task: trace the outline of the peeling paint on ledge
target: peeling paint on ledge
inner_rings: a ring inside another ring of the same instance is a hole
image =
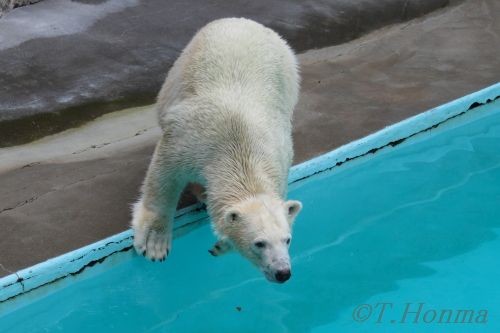
[[[380,131],[305,162],[292,167],[288,181],[294,183],[319,173],[335,168],[353,160],[377,153],[381,150],[393,148],[410,138],[429,131],[453,119],[464,115],[480,106],[494,103],[500,99],[500,82],[484,89],[435,108],[386,128]],[[132,248],[132,230],[128,230],[77,250],[70,252],[23,270],[19,271],[0,279],[0,303],[27,292],[70,276],[78,275],[87,268],[103,262],[115,253],[127,251]],[[206,213],[202,205],[195,205],[179,210],[176,215],[175,235],[183,234],[201,223],[208,221]]]

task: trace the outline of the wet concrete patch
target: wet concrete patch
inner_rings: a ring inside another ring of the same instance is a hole
[[[0,119],[0,148],[13,146],[36,140],[45,136],[63,131],[69,128],[77,127],[89,121],[91,121],[106,113],[122,109],[149,104],[154,100],[155,95],[146,93],[139,95],[135,95],[131,91],[130,95],[124,98],[108,101],[104,100],[89,102],[71,107],[59,112],[37,113],[27,117],[21,118],[17,118],[1,121]]]

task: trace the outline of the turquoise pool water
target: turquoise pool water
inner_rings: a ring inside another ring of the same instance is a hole
[[[304,209],[296,223],[291,250],[293,261],[293,278],[284,285],[271,284],[255,269],[236,254],[214,259],[207,252],[213,242],[213,237],[207,224],[174,241],[172,256],[165,263],[150,263],[130,251],[113,256],[83,273],[0,304],[0,332],[256,332],[500,332],[500,264],[500,112],[497,101],[403,143],[293,184],[289,197],[303,200]],[[452,310],[449,324],[446,317],[439,323],[442,310]],[[471,322],[467,311],[464,324],[460,310],[473,310]],[[381,303],[388,303],[383,314]]]

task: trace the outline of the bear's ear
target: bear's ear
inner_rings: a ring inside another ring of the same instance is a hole
[[[236,223],[240,221],[241,219],[241,214],[238,210],[234,209],[230,209],[232,210],[228,210],[225,215],[225,222],[228,223]]]
[[[302,209],[302,205],[300,201],[292,200],[288,200],[290,201],[285,202],[285,208],[288,220],[290,224],[294,221],[296,217],[301,210]]]

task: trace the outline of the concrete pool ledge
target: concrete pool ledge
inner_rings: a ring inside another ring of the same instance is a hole
[[[453,118],[465,114],[479,106],[493,102],[500,97],[500,82],[481,90],[402,121],[361,139],[352,142],[332,151],[292,167],[289,178],[289,183],[293,183],[367,155],[373,154],[384,148],[393,148],[407,139],[435,128]],[[89,245],[19,271],[0,279],[0,303],[42,286],[70,276],[78,275],[86,269],[104,261],[108,257],[116,253],[131,249],[132,243],[132,230],[128,230]],[[189,230],[199,224],[207,221],[207,214],[199,204],[182,209],[177,212],[175,234],[179,235]]]

